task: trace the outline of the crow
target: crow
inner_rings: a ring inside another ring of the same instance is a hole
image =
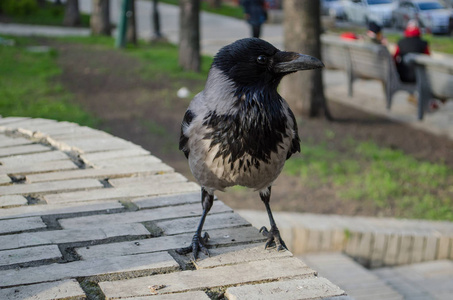
[[[201,234],[206,217],[213,204],[214,192],[236,185],[244,186],[258,191],[261,199],[265,205],[271,226],[269,231],[264,226],[259,230],[267,239],[265,247],[276,246],[277,250],[287,249],[274,220],[270,206],[271,185],[280,173],[286,160],[295,152],[300,152],[300,141],[295,117],[285,100],[278,94],[277,88],[283,76],[297,71],[320,68],[324,66],[320,59],[298,53],[281,51],[266,41],[256,38],[245,38],[223,47],[215,56],[209,72],[205,88],[193,98],[183,118],[179,146],[187,158],[191,171],[201,187],[201,200],[203,212],[190,246],[176,250],[180,254],[192,253],[195,261],[200,251],[209,256],[207,246],[208,234]]]

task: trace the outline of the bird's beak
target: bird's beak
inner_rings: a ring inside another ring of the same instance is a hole
[[[322,68],[324,67],[324,64],[318,59],[314,57],[307,55],[291,52],[279,51],[281,52],[276,53],[274,57],[274,64],[273,68],[274,72],[279,73],[290,73],[295,72],[301,70],[306,70]]]

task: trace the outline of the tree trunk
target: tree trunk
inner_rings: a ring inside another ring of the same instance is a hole
[[[137,38],[136,19],[135,0],[129,0],[129,5],[128,10],[126,14],[127,20],[127,42],[129,43],[133,43],[135,46],[137,43]]]
[[[180,0],[180,16],[179,59],[179,65],[185,70],[189,70],[199,72],[201,68],[200,45],[199,13],[200,5],[200,0]]]
[[[65,13],[63,21],[63,25],[66,26],[76,26],[81,24],[81,21],[79,7],[79,1],[77,0],[67,0],[66,2],[65,9]]]
[[[321,59],[321,46],[320,37],[321,33],[320,10],[320,0],[303,1],[297,0],[285,0],[283,5],[285,17],[284,20],[284,45],[286,50],[291,51],[295,51],[316,57]],[[288,76],[282,80],[281,88],[283,96],[294,110],[296,114],[312,117],[319,117],[323,111],[327,119],[331,119],[324,94],[323,87],[322,69],[315,69],[317,70],[302,71]]]
[[[160,16],[158,8],[158,0],[153,0],[153,2],[151,16],[153,27],[154,34],[153,39],[159,39],[163,37],[161,32],[160,29]]]
[[[91,34],[96,35],[103,35],[110,36],[111,32],[110,15],[110,3],[109,5],[110,0],[92,0],[92,13],[90,19]]]

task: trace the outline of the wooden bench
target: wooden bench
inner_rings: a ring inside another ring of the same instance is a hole
[[[399,78],[393,58],[385,46],[368,43],[362,41],[344,40],[337,36],[324,35],[321,37],[322,45],[322,59],[326,67],[332,69],[337,69],[346,71],[348,79],[348,92],[349,96],[353,96],[353,84],[356,79],[373,79],[381,81],[383,85],[386,101],[387,110],[391,108],[393,95],[398,91],[403,90],[413,94],[416,88],[415,84],[403,83]]]
[[[434,98],[445,101],[445,100],[453,98],[453,59],[437,59],[427,55],[421,54],[410,54],[407,59],[415,64],[417,82],[418,102],[418,119],[423,120],[424,112],[428,109],[429,101]]]

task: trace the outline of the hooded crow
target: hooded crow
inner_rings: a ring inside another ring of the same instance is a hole
[[[201,234],[206,217],[213,204],[214,192],[236,185],[244,186],[258,191],[267,211],[271,227],[269,231],[263,226],[260,230],[267,239],[265,247],[276,246],[278,250],[287,249],[273,218],[270,205],[271,186],[280,173],[286,160],[294,153],[300,151],[300,141],[295,117],[285,100],[278,94],[277,88],[283,76],[297,71],[321,68],[325,65],[315,57],[297,53],[281,51],[266,41],[256,38],[245,38],[237,41],[220,49],[213,61],[204,90],[195,96],[185,113],[182,123],[179,147],[188,159],[191,171],[202,188],[201,200],[203,209],[202,216],[190,246],[178,249],[177,253],[184,254],[191,252],[196,260],[200,251],[209,256],[207,241],[210,236]]]

